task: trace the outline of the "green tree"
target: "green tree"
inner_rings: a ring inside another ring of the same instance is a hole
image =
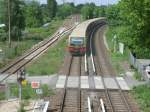
[[[65,3],[65,4],[59,6],[58,9],[57,16],[62,17],[60,18],[64,18],[70,15],[74,12],[74,6],[73,5],[69,3]]]
[[[106,16],[106,6],[100,6],[99,12],[99,16],[104,17]]]
[[[56,0],[47,0],[47,6],[49,18],[52,19],[56,16],[57,8],[57,4]]]
[[[3,23],[4,23],[4,18],[5,14],[4,16],[5,12],[5,7],[4,0],[0,0],[0,24]]]
[[[92,4],[87,4],[82,7],[81,12],[81,13],[83,17],[83,19],[90,19],[94,18],[95,14],[94,13],[95,7],[96,7],[94,3],[90,3]]]
[[[25,10],[26,20],[25,18],[26,22],[26,26],[29,27],[38,27],[42,25],[43,23],[43,17],[41,8],[39,3],[35,1],[31,1],[33,2],[29,2],[26,6]]]
[[[120,15],[120,10],[119,5],[115,5],[117,4],[113,5],[110,5],[110,6],[106,8],[106,15],[109,21],[109,24],[113,25],[117,25],[120,24],[121,20]]]
[[[21,32],[25,27],[25,19],[23,11],[24,7],[24,2],[21,0],[10,0],[10,24],[11,28],[10,26],[11,30],[11,39],[15,40],[20,38],[21,36]],[[6,31],[8,31],[8,16],[9,18],[7,11],[8,13],[8,1],[5,1],[6,11],[5,21],[6,27]]]
[[[127,37],[123,37],[123,39],[130,48],[132,51],[136,53],[138,57],[143,58],[150,58],[150,33],[149,35],[150,29],[150,10],[150,1],[148,0],[121,0],[118,5],[119,5],[121,11],[120,13],[124,23],[124,25],[127,25],[128,27],[128,29],[126,33],[129,36]]]
[[[45,23],[50,21],[50,17],[49,19],[48,13],[47,4],[42,4],[41,7],[42,15],[44,24]]]
[[[84,5],[82,4],[80,4],[76,6],[75,9],[75,13],[81,13],[81,10]]]

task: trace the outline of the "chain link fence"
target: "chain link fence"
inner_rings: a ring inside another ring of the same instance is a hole
[[[148,66],[150,64],[150,60],[148,59],[137,59],[130,51],[129,55],[129,59],[130,63],[133,67],[137,69],[138,73],[140,73],[144,79],[144,80],[148,80],[145,70],[146,66]]]

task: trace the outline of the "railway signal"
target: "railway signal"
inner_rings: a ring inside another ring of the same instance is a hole
[[[20,108],[22,104],[21,105],[22,93],[22,81],[26,80],[25,79],[25,73],[26,75],[25,70],[24,68],[22,69],[20,69],[17,73],[17,79],[19,87],[19,100]]]

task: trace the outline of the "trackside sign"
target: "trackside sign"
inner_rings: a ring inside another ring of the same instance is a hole
[[[40,88],[40,82],[37,82],[33,81],[32,83],[31,81],[31,86],[33,89],[37,89]]]

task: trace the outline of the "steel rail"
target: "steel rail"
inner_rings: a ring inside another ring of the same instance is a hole
[[[66,30],[60,34],[56,36],[55,36],[47,42],[39,47],[35,49],[31,52],[28,54],[24,56],[22,56],[24,57],[18,60],[18,61],[11,65],[3,71],[2,70],[1,74],[5,74],[4,73],[12,68],[14,67],[12,66],[16,66],[15,65],[20,63],[22,61],[27,57],[31,55],[38,50],[43,47],[47,45],[49,45],[37,54],[36,53],[35,57],[33,57],[23,64],[18,68],[16,68],[16,70],[9,74],[0,81],[0,83],[1,83],[13,74],[17,72],[17,71],[28,63],[32,60],[36,58],[38,56],[45,50],[59,39],[59,37],[60,37],[69,32],[70,31],[71,31],[76,27],[74,26],[71,28]]]
[[[113,112],[115,112],[114,108],[113,108],[112,102],[111,102],[111,99],[108,93],[108,90],[107,90],[106,85],[104,85],[104,88],[105,88],[105,93],[106,93],[107,100],[108,99],[109,103],[111,105],[111,108]],[[94,37],[94,34],[98,29],[99,28],[104,25],[96,25],[96,27],[93,29],[93,32],[90,34],[90,41],[92,41],[92,39],[91,38]],[[90,43],[91,55],[93,53],[93,49],[92,49],[92,42],[90,42],[91,44]],[[95,61],[94,58],[93,58],[93,65],[95,65]],[[101,65],[100,64],[98,64],[99,67],[100,69],[99,70],[101,71]],[[96,73],[96,68],[95,68],[95,72],[97,76],[97,73]],[[104,80],[102,79],[103,84],[104,84]],[[93,57],[93,56],[92,56]],[[93,70],[94,71],[94,70]]]
[[[71,69],[72,61],[73,61],[73,57],[71,57],[71,60],[69,66],[68,73],[66,77],[64,88],[62,100],[60,110],[60,112],[63,112],[65,100],[66,96],[67,86],[68,77],[70,73]]]
[[[127,101],[121,89],[121,88],[118,83],[115,77],[114,79],[117,84],[119,88],[118,92],[120,93],[120,97],[121,96],[128,111],[131,112],[131,109],[128,103],[127,102]],[[111,100],[109,92],[107,88],[106,87],[105,82],[104,84],[104,79],[102,78],[103,83],[108,97],[110,102],[112,106],[113,111],[115,112],[115,110]],[[102,69],[101,64],[98,64],[100,72],[101,71],[102,73]],[[100,39],[99,37],[99,41],[102,41]],[[103,76],[102,74],[104,73],[100,74]]]
[[[64,90],[61,104],[60,112],[63,112],[64,111],[64,107],[66,98],[67,90],[68,89],[67,86],[68,77],[70,76],[72,67],[74,67],[72,65],[74,57],[72,55],[71,60],[69,66],[68,72],[67,75],[65,82]],[[77,90],[78,94],[77,93],[78,97],[78,101],[79,101],[77,105],[78,105],[78,112],[81,112],[81,95],[80,84],[79,82],[79,86]],[[81,58],[79,58],[79,74],[82,74],[81,73]],[[81,75],[79,75],[79,76],[80,76]]]

